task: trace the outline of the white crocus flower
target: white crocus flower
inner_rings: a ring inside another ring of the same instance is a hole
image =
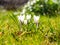
[[[24,20],[24,24],[26,25],[27,24],[27,20]]]
[[[35,16],[34,14],[34,21],[36,24],[36,32],[38,28],[38,24],[40,16]]]
[[[26,15],[20,15],[19,17],[18,15],[18,20],[22,22],[24,22],[25,16]]]
[[[33,16],[34,20],[34,22],[36,23],[40,22],[39,21],[40,16],[35,16],[34,14],[34,18]]]
[[[27,15],[26,18],[28,20],[32,19],[31,18],[31,15]]]

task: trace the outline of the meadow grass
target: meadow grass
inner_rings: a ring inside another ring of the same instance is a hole
[[[52,16],[52,17],[47,16],[43,16],[41,15],[40,17],[39,24],[36,32],[36,24],[32,23],[33,19],[30,20],[32,21],[28,23],[30,24],[24,25],[23,23],[21,28],[20,30],[20,25],[18,19],[17,20],[17,15],[18,15],[20,14],[14,15],[13,12],[9,11],[4,12],[0,11],[0,45],[60,45],[60,17],[58,14],[56,17]],[[21,30],[23,31],[20,31]]]

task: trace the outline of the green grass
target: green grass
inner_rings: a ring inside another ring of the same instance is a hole
[[[22,28],[22,33],[21,33],[20,29],[21,31],[18,20],[17,19],[17,15],[14,15],[13,12],[9,11],[4,12],[0,11],[0,45],[60,45],[60,16],[58,15],[55,17],[53,17],[53,16],[49,18],[48,16],[41,16],[39,22],[39,26],[36,32],[36,24],[32,23],[33,21],[32,19],[31,22],[30,21],[28,25],[24,25],[23,23]],[[26,32],[25,33],[25,31],[26,31]]]

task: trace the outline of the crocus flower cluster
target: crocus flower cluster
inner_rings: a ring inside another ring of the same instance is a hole
[[[25,24],[29,23],[27,22],[30,21],[31,17],[31,15],[25,15],[27,16],[23,15],[19,15],[21,16],[18,16],[18,20],[23,23]],[[38,16],[34,15],[33,17],[34,23],[38,23],[39,21],[40,16]]]

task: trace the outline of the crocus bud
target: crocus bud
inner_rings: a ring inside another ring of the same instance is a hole
[[[24,24],[26,25],[27,24],[27,20],[24,20]]]
[[[26,18],[28,20],[32,19],[31,18],[31,15],[27,15]]]

